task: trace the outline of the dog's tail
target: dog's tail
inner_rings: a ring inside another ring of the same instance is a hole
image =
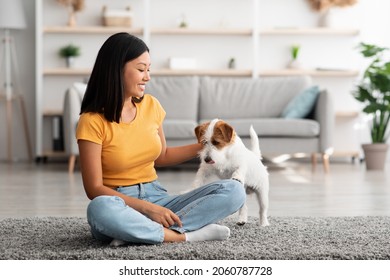
[[[261,158],[262,157],[260,149],[259,144],[258,136],[252,125],[251,125],[250,129],[251,147],[251,151],[257,155],[257,156]]]

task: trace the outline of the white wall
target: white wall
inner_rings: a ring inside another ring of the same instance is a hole
[[[25,12],[27,29],[11,31],[13,36],[16,49],[16,54],[19,66],[20,84],[19,86],[21,93],[24,97],[26,103],[29,129],[30,129],[30,136],[32,143],[32,147],[34,150],[35,124],[35,39],[35,1],[27,0],[23,0],[23,4]],[[20,159],[24,160],[28,158],[28,154],[25,142],[21,111],[19,105],[15,101],[13,108],[13,144],[13,157],[16,161]],[[7,134],[6,111],[6,104],[2,101],[0,104],[0,160],[4,160],[7,159]],[[1,85],[2,85],[4,71],[1,67],[0,77]],[[3,55],[3,46],[1,43],[0,49],[1,59]],[[2,38],[3,34],[1,29],[0,37]]]
[[[384,46],[390,46],[390,18],[388,14],[390,7],[390,0],[359,0],[358,4],[339,17],[339,24],[357,24],[361,31],[360,36],[353,38],[331,38],[327,37],[309,38],[291,38],[291,42],[285,38],[277,37],[261,41],[261,51],[268,55],[261,57],[264,68],[274,64],[274,68],[282,68],[288,59],[288,46],[296,41],[303,42],[302,55],[302,62],[307,66],[338,66],[336,62],[343,66],[359,67],[363,70],[364,62],[358,55],[355,50],[349,48],[360,41],[377,44]],[[192,6],[186,13],[187,20],[194,27],[232,25],[236,27],[251,27],[252,10],[248,9],[252,0],[215,0],[211,1],[201,0],[151,0],[152,6],[151,15],[152,27],[171,24],[175,25],[183,7]],[[34,106],[35,84],[35,57],[35,1],[29,0],[23,0],[28,26],[25,30],[17,31],[14,34],[21,73],[21,89],[27,103],[27,111],[31,137],[34,149],[35,134],[35,110]],[[260,26],[264,27],[287,26],[315,26],[319,15],[310,10],[305,0],[260,0]],[[203,68],[211,67],[208,63],[213,60],[214,67],[224,64],[228,55],[238,49],[243,49],[237,62],[237,68],[251,68],[251,55],[244,47],[251,39],[245,38],[232,40],[217,38],[211,39],[212,45],[222,42],[222,46],[211,50],[207,47],[198,47],[202,42],[188,41],[183,47],[200,58]],[[324,85],[334,94],[341,95],[336,103],[336,110],[343,108],[354,109],[358,105],[349,94],[354,78],[349,81],[337,79],[315,79],[319,84]],[[356,122],[347,119],[341,120],[335,138],[340,148],[350,148],[352,140],[355,146],[361,141],[367,141],[367,134],[365,129],[356,130]],[[179,55],[181,51],[175,38],[171,38],[172,48],[166,42],[167,38],[154,37],[150,43],[154,67],[162,67],[166,61],[166,56],[173,51]],[[96,17],[104,3],[109,3],[110,7],[120,7],[124,1],[85,0],[87,9],[78,16],[79,24],[94,22],[98,23],[99,17]],[[27,155],[19,110],[14,109],[14,148],[13,155],[15,159],[26,159]],[[0,126],[0,161],[7,158],[5,110],[4,101],[0,106],[1,117]],[[90,66],[96,54],[96,50],[92,50],[78,62]],[[51,15],[48,20],[62,19],[66,23],[66,15],[65,10]],[[143,21],[143,13],[137,13],[135,20],[135,26]],[[61,97],[53,97],[61,105]],[[52,6],[57,5],[56,1],[52,0]],[[86,40],[78,37],[74,40]],[[138,0],[131,1],[136,4]],[[318,40],[323,40],[320,45]]]

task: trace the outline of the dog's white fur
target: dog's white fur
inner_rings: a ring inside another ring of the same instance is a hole
[[[241,182],[244,186],[247,194],[255,193],[260,207],[260,226],[269,226],[267,215],[269,202],[268,196],[269,190],[269,176],[266,168],[261,161],[261,155],[257,133],[255,131],[252,126],[250,127],[251,149],[246,148],[242,141],[231,126],[222,120],[215,119],[210,122],[202,124],[195,129],[195,133],[198,139],[199,143],[203,143],[204,146],[199,155],[201,162],[192,188],[195,188],[204,185],[210,176],[215,175],[221,179],[235,179]],[[246,224],[248,215],[246,202],[239,211],[238,220],[238,225]]]

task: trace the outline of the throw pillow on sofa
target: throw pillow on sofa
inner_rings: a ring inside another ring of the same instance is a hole
[[[282,118],[304,118],[308,116],[312,110],[315,104],[320,91],[318,86],[313,86],[304,90],[296,96],[289,102],[285,108],[282,113]]]

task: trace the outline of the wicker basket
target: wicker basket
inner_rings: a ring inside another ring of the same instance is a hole
[[[122,26],[131,27],[132,25],[132,18],[122,17],[103,17],[103,25],[106,26]]]
[[[104,26],[120,26],[131,27],[132,25],[132,21],[133,15],[129,7],[123,10],[109,9],[104,6],[103,9],[103,15],[102,17]]]

